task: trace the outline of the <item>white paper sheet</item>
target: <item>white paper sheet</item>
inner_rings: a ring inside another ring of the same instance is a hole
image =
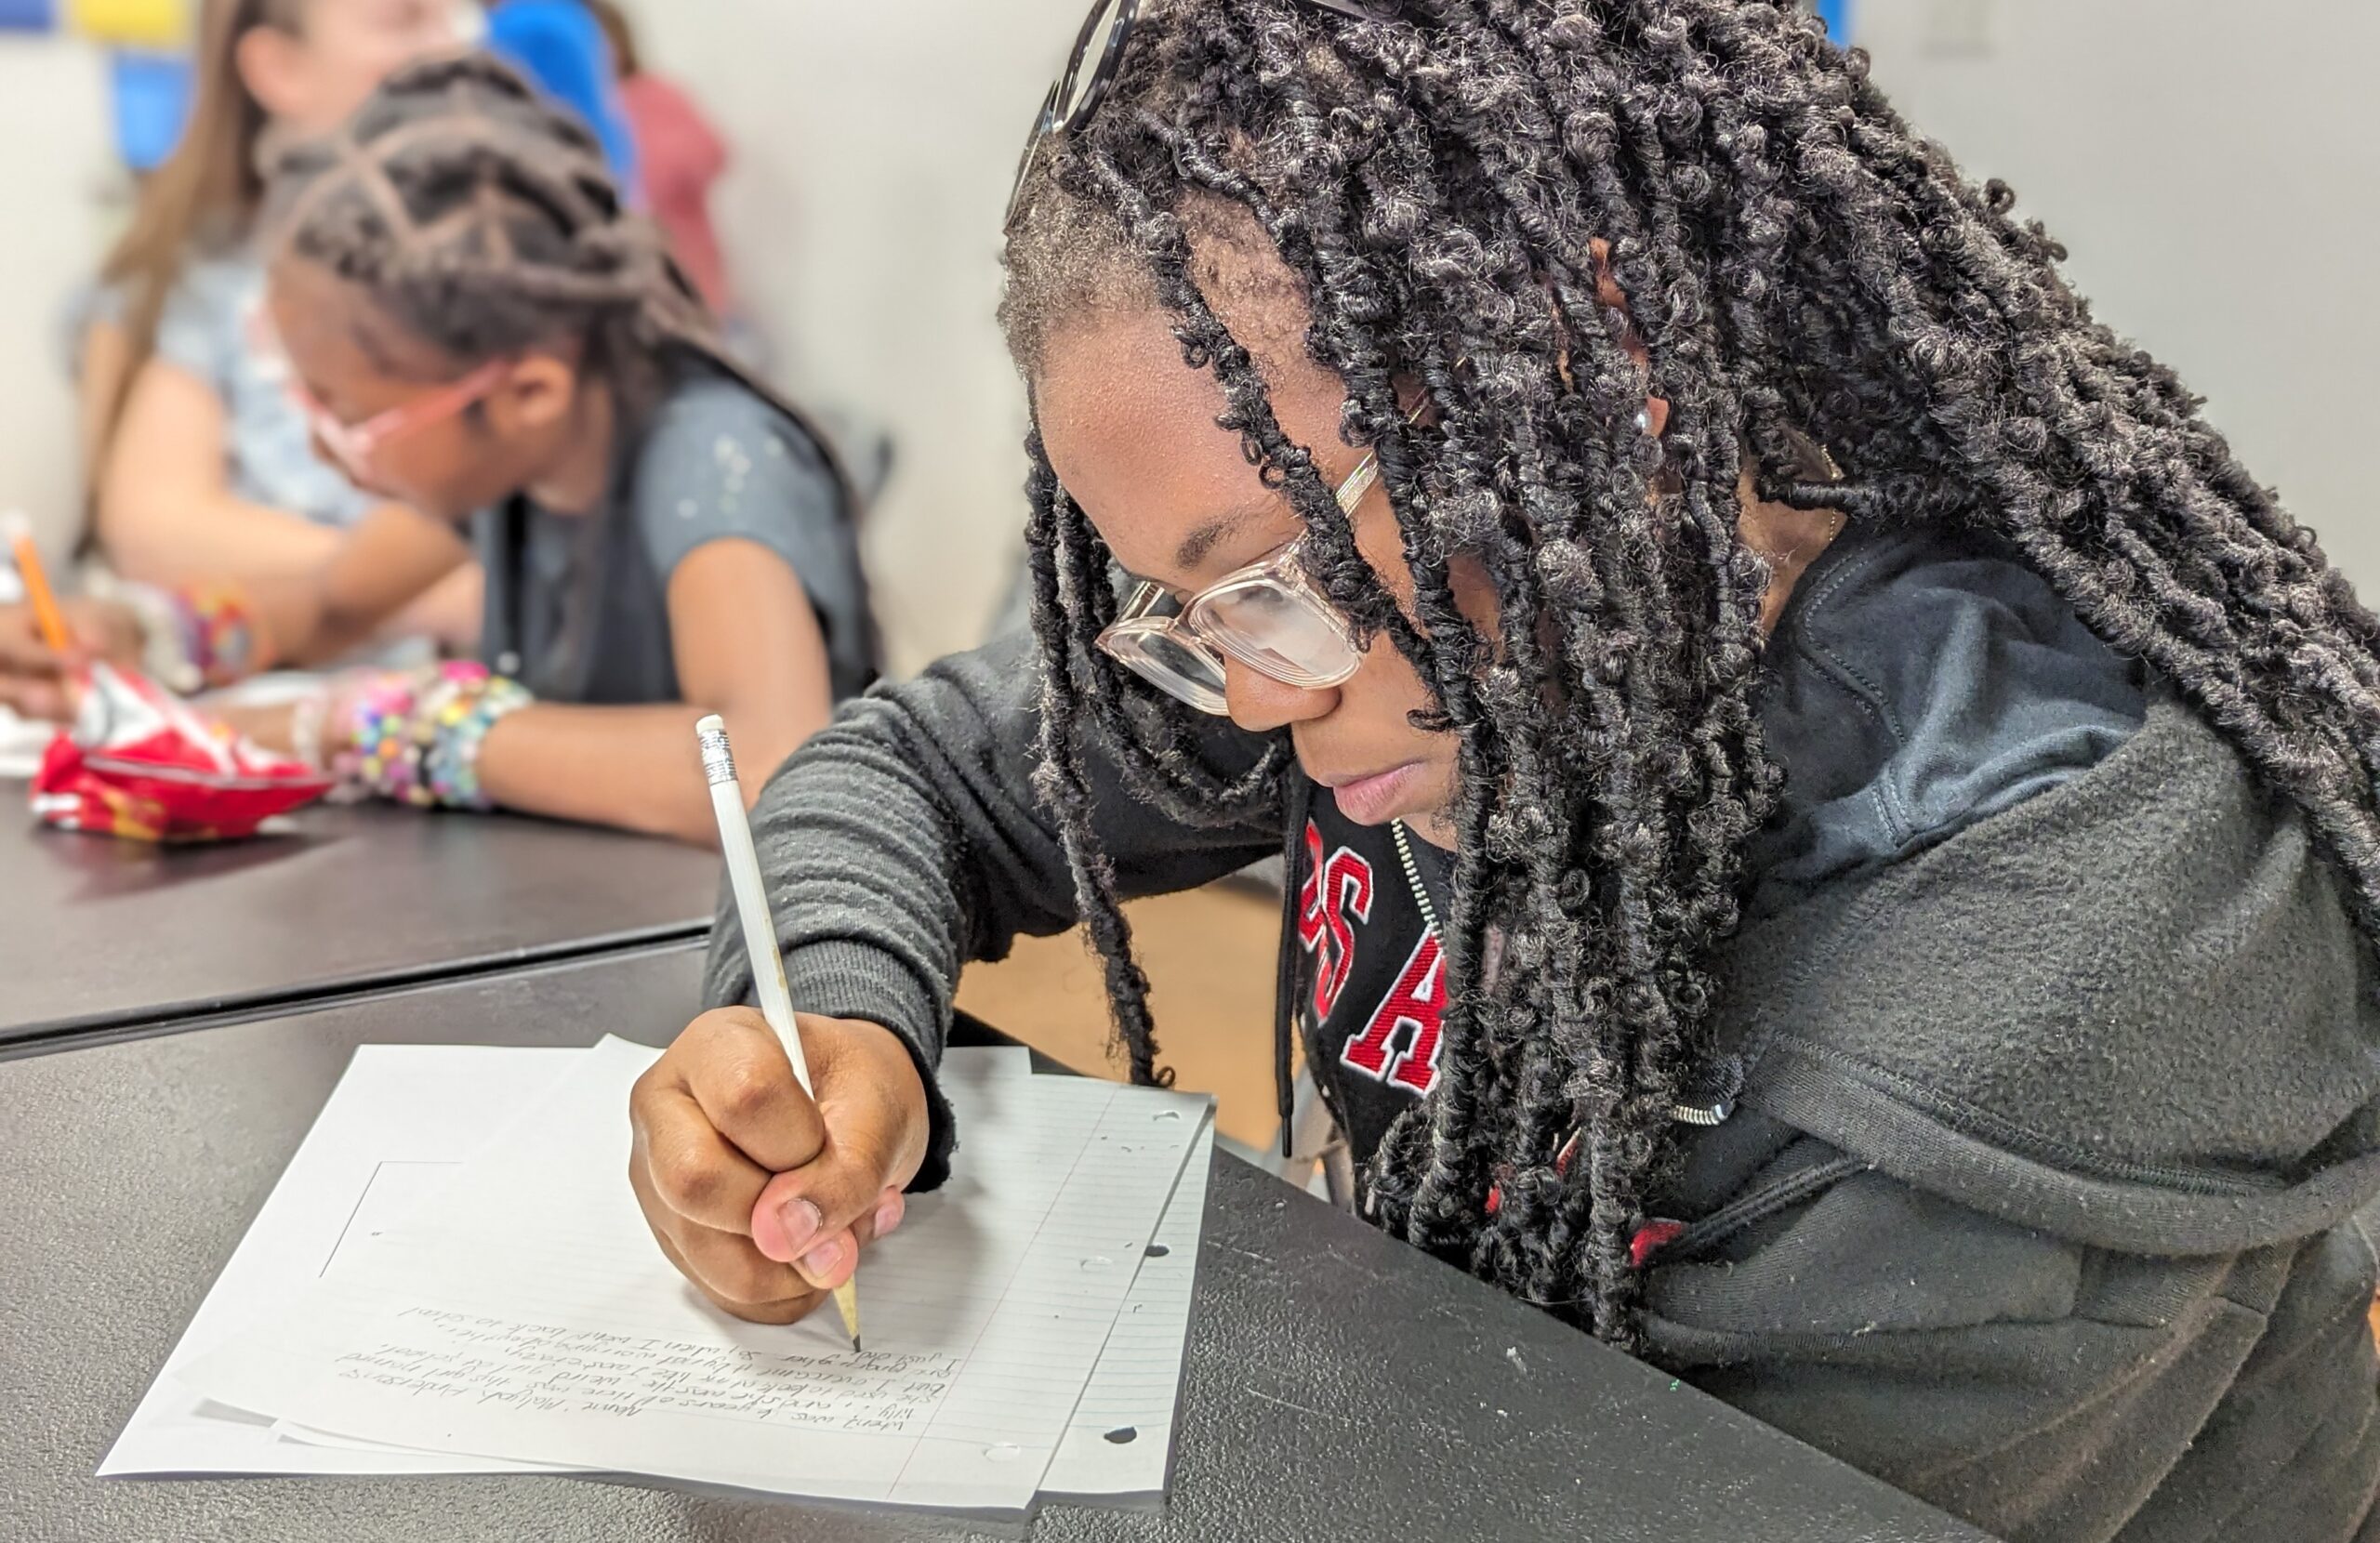
[[[582,1050],[483,1047],[364,1047],[359,1048],[350,1067],[99,1470],[101,1475],[179,1473],[400,1473],[491,1470],[508,1466],[406,1454],[325,1454],[275,1438],[269,1421],[208,1405],[178,1379],[180,1368],[272,1316],[392,1214],[403,1196],[417,1198],[435,1176],[449,1174],[514,1114],[542,1097],[576,1063]]]
[[[1215,1134],[1210,1120],[1200,1133],[1055,1457],[1041,1481],[1041,1497],[1097,1501],[1161,1497],[1169,1486],[1172,1443]],[[272,1428],[291,1441],[364,1451],[399,1451],[281,1422]],[[368,1194],[349,1233],[368,1236],[377,1231],[373,1197]],[[422,1462],[452,1462],[457,1470],[480,1470],[473,1459],[419,1454]],[[386,1192],[389,1176],[415,1170],[392,1166],[380,1169],[374,1195]],[[1016,1053],[1014,1075],[1029,1075],[1028,1057]],[[950,1055],[1003,1055],[1004,1051],[960,1051]]]
[[[540,1113],[517,1124],[467,1166],[430,1218],[397,1225],[369,1246],[368,1286],[343,1269],[271,1327],[182,1366],[183,1378],[223,1402],[354,1439],[846,1499],[1013,1512],[1028,1505],[1078,1402],[1205,1115],[1206,1101],[1075,1079],[945,1075],[968,1141],[959,1176],[940,1194],[919,1197],[903,1230],[870,1251],[861,1284],[869,1351],[854,1356],[826,1324],[770,1328],[734,1323],[699,1301],[655,1250],[618,1175],[626,1161],[625,1089],[654,1052],[609,1041],[566,1075]]]
[[[0,780],[30,780],[38,772],[43,757],[55,734],[55,725],[23,719],[5,706],[0,706]]]
[[[355,1259],[356,1246],[392,1224],[434,1193],[509,1120],[543,1100],[585,1052],[581,1048],[364,1045],[358,1048],[346,1073],[100,1468],[100,1476],[178,1473],[312,1474],[536,1471],[537,1466],[343,1442],[338,1454],[277,1437],[271,1421],[205,1401],[179,1382],[179,1369],[253,1325],[269,1323],[310,1285]],[[947,1057],[969,1076],[1030,1075],[1030,1052],[1015,1048],[953,1049]],[[384,1452],[384,1462],[358,1457]]]
[[[1064,1438],[1042,1482],[1043,1496],[1102,1498],[1162,1496],[1166,1492],[1215,1133],[1210,1120],[1200,1133]]]

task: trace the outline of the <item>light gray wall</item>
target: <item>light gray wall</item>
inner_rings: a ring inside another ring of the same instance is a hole
[[[2106,321],[2158,354],[2208,400],[2208,412],[2249,466],[2323,542],[2372,602],[2380,602],[2380,530],[2369,487],[2380,417],[2380,5],[2371,0],[1855,0],[1858,38],[1874,56],[1875,77],[1920,129],[1949,146],[1974,178],[2002,177],[2072,250],[2069,271]]]
[[[0,508],[21,508],[33,516],[41,544],[52,556],[63,556],[79,526],[80,497],[73,398],[65,372],[61,317],[67,297],[92,271],[117,218],[105,194],[115,184],[102,61],[95,48],[60,37],[0,34]]]
[[[1088,7],[1081,0],[640,0],[630,7],[649,63],[692,85],[734,144],[737,160],[714,200],[721,231],[750,310],[785,353],[785,376],[798,393],[826,405],[852,407],[897,436],[899,468],[866,533],[866,549],[893,664],[904,670],[981,640],[1022,551],[1024,396],[993,321],[999,290],[999,224],[1026,129]]]

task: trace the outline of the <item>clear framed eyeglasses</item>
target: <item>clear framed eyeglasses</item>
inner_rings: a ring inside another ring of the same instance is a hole
[[[1350,623],[1302,570],[1302,536],[1262,561],[1234,572],[1182,602],[1161,586],[1144,581],[1137,586],[1117,617],[1096,640],[1104,652],[1173,697],[1209,715],[1226,715],[1224,662],[1230,658],[1276,681],[1310,690],[1339,685],[1354,675],[1362,658]],[[1341,510],[1350,516],[1378,479],[1377,458],[1368,453],[1334,494]]]

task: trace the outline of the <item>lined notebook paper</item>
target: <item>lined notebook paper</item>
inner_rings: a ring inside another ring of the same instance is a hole
[[[240,1335],[179,1365],[180,1381],[218,1403],[338,1437],[457,1458],[596,1469],[833,1498],[992,1511],[1023,1510],[1039,1489],[1144,1267],[1173,1257],[1148,1253],[1192,1150],[1207,1140],[1206,1101],[1077,1079],[1016,1075],[1014,1065],[954,1058],[943,1079],[967,1136],[960,1173],[941,1194],[918,1197],[903,1230],[869,1251],[862,1276],[868,1349],[855,1355],[824,1322],[779,1329],[736,1323],[702,1303],[658,1254],[625,1185],[627,1088],[654,1052],[613,1041],[577,1056],[543,1101],[453,1173],[432,1203],[339,1247],[340,1264],[261,1331]]]
[[[1179,1395],[1214,1135],[1210,1120],[1201,1131],[1064,1440],[1041,1484],[1044,1495],[1094,1497],[1157,1497],[1166,1491]]]

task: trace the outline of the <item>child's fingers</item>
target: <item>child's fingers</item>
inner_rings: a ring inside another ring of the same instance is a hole
[[[731,1008],[704,1013],[682,1033],[666,1059],[679,1066],[686,1089],[715,1129],[751,1160],[774,1173],[798,1167],[816,1158],[826,1142],[826,1131],[815,1106],[798,1082],[784,1048],[763,1018],[751,1009]]]
[[[24,719],[38,721],[65,721],[73,717],[72,703],[61,682],[57,677],[33,677],[14,675],[0,671],[0,705]]]
[[[814,1161],[774,1177],[757,1197],[748,1224],[753,1240],[769,1258],[800,1265],[813,1284],[819,1284],[854,1258],[857,1245],[847,1240],[856,1228],[871,1225],[883,1207],[885,1192],[892,1182],[892,1159],[903,1135],[888,1128],[880,1112],[890,1106],[861,1102],[840,1117],[832,1141]],[[840,1248],[812,1257],[840,1235],[848,1238]]]
[[[773,1178],[752,1207],[752,1243],[772,1259],[799,1269],[811,1286],[831,1286],[851,1277],[862,1244],[876,1236],[876,1222],[889,1208],[896,1227],[905,1203],[885,1183],[882,1169],[863,1154],[847,1154],[840,1141],[818,1162]]]
[[[690,1199],[678,1179],[668,1178],[673,1165],[650,1161],[644,1126],[641,1123],[629,1173],[631,1186],[654,1237],[666,1257],[712,1304],[740,1318],[761,1323],[790,1323],[814,1307],[819,1294],[787,1265],[769,1259],[738,1233],[703,1224],[678,1207],[707,1210],[710,1198]],[[660,1187],[667,1182],[678,1192],[666,1197]]]
[[[139,656],[140,634],[138,621],[125,608],[87,602],[70,602],[65,608],[65,619],[75,651],[86,658],[119,661]]]
[[[721,1135],[683,1085],[663,1077],[648,1088],[641,1080],[631,1097],[633,1139],[630,1172],[662,1207],[687,1221],[722,1232],[745,1233],[755,1201],[772,1177]]]
[[[898,1187],[887,1187],[879,1200],[878,1209],[866,1224],[870,1240],[879,1240],[896,1230],[906,1217],[906,1196]]]
[[[56,676],[64,664],[44,638],[29,607],[0,607],[0,674],[20,674],[31,676]]]
[[[679,1254],[681,1268],[716,1300],[742,1315],[748,1310],[789,1306],[815,1294],[813,1286],[788,1267],[764,1258],[742,1236],[701,1228],[688,1228],[668,1239]]]
[[[860,1252],[869,1244],[896,1229],[906,1214],[906,1200],[899,1190],[888,1187],[879,1194],[873,1208],[863,1213],[853,1225],[830,1235],[815,1231],[814,1202],[800,1198],[789,1206],[770,1204],[766,1194],[753,1214],[753,1242],[770,1259],[788,1261],[809,1286],[829,1291],[849,1280],[857,1268]]]
[[[656,1242],[675,1268],[715,1306],[738,1318],[756,1323],[780,1325],[798,1321],[826,1299],[826,1294],[812,1288],[781,1266],[771,1266],[791,1281],[793,1290],[782,1295],[769,1295],[768,1285],[741,1286],[738,1294],[729,1294],[713,1286],[706,1265],[695,1260],[670,1235],[655,1230]]]

